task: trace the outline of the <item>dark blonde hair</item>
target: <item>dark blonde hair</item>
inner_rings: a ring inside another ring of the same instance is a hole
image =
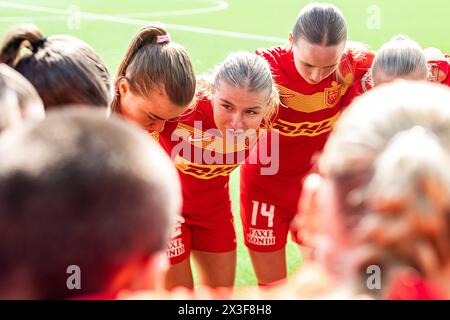
[[[332,4],[311,2],[300,11],[292,31],[293,39],[295,43],[301,38],[312,44],[326,46],[336,46],[347,41],[347,25],[343,14],[340,9]],[[338,67],[335,72],[336,77],[341,84],[344,83],[344,76],[342,73],[341,67]],[[349,68],[348,61],[345,61],[344,68]]]
[[[377,265],[381,267],[387,280],[392,271],[399,268],[412,268],[426,277],[435,274],[450,262],[450,174],[448,167],[450,160],[450,89],[425,83],[400,81],[373,89],[357,100],[341,117],[327,143],[320,161],[320,171],[335,184],[338,208],[343,225],[355,244],[353,266],[366,279],[368,265]]]
[[[106,107],[111,100],[111,78],[106,66],[92,48],[84,42],[76,38],[65,35],[57,35],[45,37],[35,25],[22,25],[12,29],[6,34],[4,42],[0,52],[0,61],[14,68],[30,81],[38,92],[46,108],[50,108],[62,105],[77,104],[83,104],[95,106]]]
[[[324,3],[310,3],[301,10],[292,31],[294,40],[295,41],[302,38],[313,44],[329,46],[334,46],[346,41],[347,39],[347,30],[345,18],[340,10],[335,5]]]
[[[151,97],[152,91],[156,89],[164,89],[170,100],[175,104],[181,107],[189,106],[194,97],[195,91],[195,75],[192,63],[185,49],[180,45],[169,40],[167,31],[163,25],[153,25],[142,28],[134,37],[125,55],[122,59],[115,80],[115,95],[111,105],[111,112],[116,113],[120,113],[120,93],[118,88],[120,80],[125,78],[129,83],[131,91],[141,96],[147,97]]]

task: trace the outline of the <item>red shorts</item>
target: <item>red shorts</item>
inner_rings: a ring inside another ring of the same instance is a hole
[[[177,264],[183,261],[190,256],[191,250],[195,250],[216,253],[222,253],[232,251],[236,249],[236,236],[232,214],[228,213],[223,215],[225,218],[212,224],[206,225],[200,225],[180,217],[181,221],[177,224],[175,232],[173,236],[169,242],[169,246],[166,252],[168,258],[171,265]]]
[[[279,250],[285,247],[287,240],[287,235],[291,228],[291,223],[297,212],[298,202],[301,190],[301,177],[295,180],[290,180],[282,187],[277,187],[279,180],[274,184],[270,176],[264,176],[248,179],[241,168],[241,216],[243,228],[245,245],[251,250],[261,252],[271,252]],[[293,233],[291,233],[293,240],[300,244]]]

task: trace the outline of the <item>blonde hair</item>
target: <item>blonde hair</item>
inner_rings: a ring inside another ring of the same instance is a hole
[[[407,36],[399,35],[383,45],[377,52],[374,59],[372,67],[372,77],[376,83],[377,76],[381,73],[392,78],[400,78],[408,76],[415,76],[419,79],[426,80],[428,71],[427,66],[427,61],[424,53],[421,47],[414,41]]]
[[[159,24],[155,24],[141,29],[133,38],[130,45],[120,63],[115,80],[115,96],[111,104],[111,112],[116,113],[120,113],[120,93],[118,88],[120,80],[125,78],[129,84],[132,92],[144,97],[151,97],[152,91],[156,89],[164,89],[170,100],[175,104],[181,107],[189,106],[193,99],[195,92],[196,79],[192,63],[185,49],[177,43],[171,42],[165,27]]]
[[[278,90],[273,80],[272,74],[268,62],[263,58],[257,54],[245,52],[237,52],[229,54],[220,65],[216,66],[211,75],[204,75],[199,78],[197,91],[198,90],[200,96],[211,98],[213,93],[220,88],[221,84],[225,83],[233,87],[238,87],[243,88],[250,92],[260,92],[266,94],[267,100],[267,109],[263,120],[266,128],[271,128],[271,122],[277,111],[279,103],[279,95]]]
[[[379,265],[386,275],[396,267],[413,268],[424,276],[430,276],[449,262],[450,252],[450,172],[447,167],[450,162],[450,89],[425,83],[399,81],[392,84],[376,88],[363,95],[345,112],[338,122],[326,145],[319,164],[321,172],[334,182],[339,211],[344,225],[357,245],[355,252],[354,267],[366,277],[367,267],[372,264]]]

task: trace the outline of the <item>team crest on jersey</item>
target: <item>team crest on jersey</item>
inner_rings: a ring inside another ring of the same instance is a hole
[[[337,86],[335,82],[334,83],[333,81],[332,86],[333,87],[325,89],[325,102],[328,107],[334,107],[338,101],[341,95],[340,93],[341,89],[341,86]]]

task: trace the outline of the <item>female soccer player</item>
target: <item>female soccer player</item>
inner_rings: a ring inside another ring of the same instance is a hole
[[[195,110],[176,121],[168,121],[159,138],[160,142],[174,160],[182,182],[183,200],[182,218],[170,242],[167,253],[171,264],[166,280],[166,289],[172,289],[178,286],[193,288],[193,280],[191,268],[191,255],[195,260],[201,284],[213,287],[233,287],[236,267],[236,240],[229,191],[229,176],[232,170],[245,160],[260,134],[259,128],[268,126],[279,102],[278,93],[273,81],[269,65],[264,59],[255,54],[240,52],[229,55],[224,62],[217,67],[212,77],[199,82],[199,91],[198,100]]]
[[[188,108],[195,95],[196,78],[191,61],[185,49],[179,44],[172,42],[164,26],[160,25],[143,27],[135,36],[120,63],[115,80],[115,96],[111,105],[111,112],[121,114],[124,118],[134,122],[150,133],[162,131],[166,121],[177,117]]]
[[[106,66],[92,48],[82,41],[71,36],[63,35],[56,35],[45,37],[35,25],[24,25],[11,29],[6,35],[3,46],[0,50],[0,61],[14,68],[26,78],[35,87],[41,98],[46,109],[52,108],[64,105],[87,105],[107,108],[112,98],[111,90],[111,78]],[[23,49],[28,49],[25,54]]]
[[[0,139],[0,231],[2,238],[0,245],[0,259],[2,267],[0,274],[0,299],[64,299],[77,297],[81,299],[117,299],[124,290],[153,290],[162,277],[161,263],[170,234],[181,206],[181,192],[177,174],[169,158],[161,148],[137,127],[118,119],[106,119],[104,110],[80,109],[68,109],[49,112],[45,120],[12,132],[8,139]]]
[[[312,167],[314,154],[321,150],[334,124],[344,107],[343,98],[354,81],[365,73],[371,65],[373,55],[369,52],[353,49],[346,49],[347,31],[346,23],[340,9],[328,4],[311,3],[301,10],[289,39],[289,45],[256,51],[268,61],[280,92],[281,101],[278,116],[273,126],[277,131],[272,133],[267,140],[261,140],[259,148],[266,148],[261,143],[266,143],[272,156],[272,162],[278,162],[278,171],[263,173],[264,165],[258,164],[246,164],[241,169],[241,217],[243,222],[245,243],[248,248],[259,284],[264,285],[286,278],[285,246],[291,221],[295,215],[303,178]],[[278,145],[270,140],[279,138]],[[273,144],[279,148],[269,148]]]
[[[355,102],[341,118],[326,145],[319,162],[319,173],[308,179],[309,202],[302,205],[304,215],[315,219],[309,241],[315,251],[315,257],[335,279],[353,288],[354,292],[365,293],[377,298],[404,299],[447,298],[450,286],[450,236],[449,211],[450,175],[448,171],[448,162],[450,158],[450,90],[422,82],[406,82],[402,81],[373,89]],[[379,290],[370,290],[368,278],[374,274],[375,267],[380,267]]]

